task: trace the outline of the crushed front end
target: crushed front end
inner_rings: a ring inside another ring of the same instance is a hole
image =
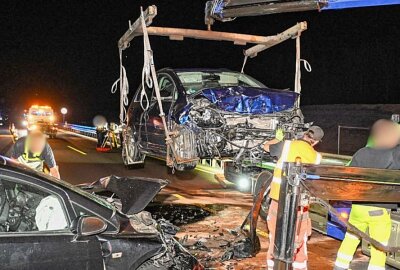
[[[245,160],[258,163],[267,156],[261,152],[261,147],[264,142],[274,138],[277,129],[282,129],[287,138],[291,138],[308,126],[304,122],[304,118],[299,108],[295,105],[299,95],[292,91],[263,88],[236,86],[238,87],[213,88],[204,89],[188,97],[188,103],[175,117],[185,130],[191,130],[196,136],[198,158],[232,158],[237,164]]]

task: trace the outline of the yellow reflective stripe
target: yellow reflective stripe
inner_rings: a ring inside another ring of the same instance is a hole
[[[335,266],[343,269],[348,269],[350,265],[350,263],[344,263],[337,261],[335,262]]]
[[[321,163],[322,159],[322,155],[319,153],[317,153],[317,157],[315,163],[317,165]]]
[[[307,267],[307,261],[303,262],[294,262],[292,263],[292,267],[298,269],[306,269]]]
[[[285,140],[284,146],[281,157],[279,160],[278,162],[279,164],[279,161],[283,164],[283,162],[286,162],[287,161],[290,149],[291,141],[287,140],[286,142]]]
[[[337,254],[337,258],[340,259],[342,259],[347,262],[347,261],[349,262],[353,259],[353,255],[343,254],[345,253],[340,252]]]
[[[368,268],[368,270],[385,270],[385,268],[386,267],[382,266],[369,265]]]
[[[279,160],[275,166],[275,169],[279,169],[282,170],[283,168],[283,162],[279,162]]]
[[[289,153],[290,151],[291,141],[288,140],[284,142],[284,146],[282,152],[282,154],[276,165],[274,172],[274,176],[271,185],[271,190],[270,197],[275,200],[278,200],[280,191],[281,177],[283,167],[283,163],[288,161]]]
[[[279,184],[281,184],[281,180],[282,181],[280,177],[274,176],[273,177],[272,182]]]
[[[352,234],[348,232],[346,232],[345,237],[347,237],[351,239],[360,240],[360,238],[355,235]]]

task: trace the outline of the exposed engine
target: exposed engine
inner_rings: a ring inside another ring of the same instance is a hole
[[[244,151],[248,152],[252,149],[258,149],[265,141],[275,138],[275,133],[277,128],[282,128],[287,137],[292,137],[299,131],[307,126],[303,122],[303,117],[299,109],[294,109],[272,114],[257,114],[259,115],[249,114],[229,113],[219,110],[216,106],[206,99],[200,98],[192,101],[193,105],[190,111],[190,123],[185,125],[190,125],[192,130],[196,130],[197,140],[197,150],[199,158],[227,157],[226,156],[234,157]]]

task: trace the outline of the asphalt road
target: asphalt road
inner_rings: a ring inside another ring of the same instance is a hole
[[[214,179],[214,175],[218,170],[205,166],[200,166],[192,172],[177,173],[172,175],[167,173],[164,161],[151,158],[146,159],[144,169],[127,170],[122,164],[120,152],[108,153],[100,153],[95,150],[96,143],[94,139],[78,136],[72,133],[60,131],[56,139],[49,139],[49,143],[53,149],[60,171],[62,179],[73,184],[90,183],[108,175],[127,176],[141,176],[167,179],[171,182],[161,193],[157,199],[165,203],[196,205],[210,211],[210,216],[198,222],[181,226],[180,237],[187,237],[188,249],[192,247],[195,242],[202,239],[212,250],[201,251],[194,249],[193,253],[199,257],[210,269],[265,269],[265,261],[268,242],[268,236],[263,221],[259,225],[259,234],[262,246],[261,252],[256,257],[238,261],[231,261],[224,263],[218,262],[226,247],[222,244],[229,236],[229,230],[239,227],[249,210],[252,202],[252,196],[236,191],[232,185],[225,188],[219,182]],[[336,253],[341,242],[313,232],[309,247],[309,269],[332,269]],[[0,130],[0,154],[8,155],[12,146],[12,139],[7,130]],[[352,269],[367,269],[367,258],[358,252],[355,258],[356,262]]]

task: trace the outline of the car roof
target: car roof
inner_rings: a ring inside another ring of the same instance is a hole
[[[225,68],[175,68],[165,67],[167,68],[160,69],[159,72],[164,71],[168,71],[176,73],[183,72],[236,72]]]

